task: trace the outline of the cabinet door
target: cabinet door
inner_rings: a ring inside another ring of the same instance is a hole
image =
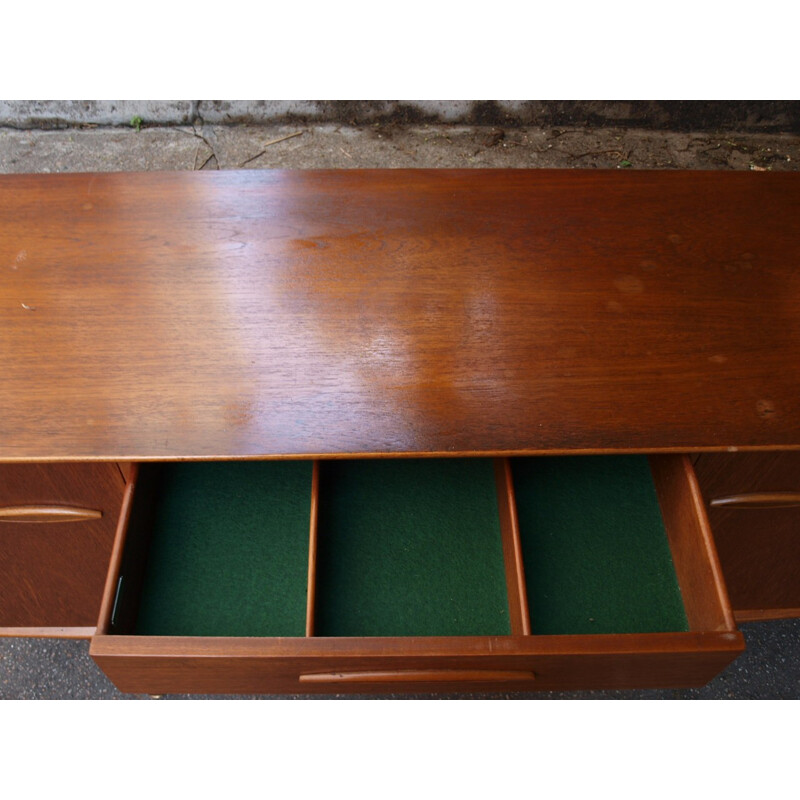
[[[800,616],[800,452],[765,452],[763,453],[703,454],[694,466],[708,509],[708,514],[734,613],[738,621]]]
[[[61,464],[0,464],[0,633],[8,635],[90,635],[96,623],[124,487],[122,473],[115,463],[65,463]]]

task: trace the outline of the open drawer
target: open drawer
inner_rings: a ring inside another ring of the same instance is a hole
[[[92,656],[121,691],[152,693],[285,693],[507,691],[697,686],[709,681],[744,649],[735,627],[692,467],[687,457],[670,455],[507,459],[400,459],[308,461],[216,462],[138,466],[128,485]]]

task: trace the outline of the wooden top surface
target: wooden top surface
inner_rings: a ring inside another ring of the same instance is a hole
[[[673,450],[800,447],[800,173],[501,170],[351,170],[41,175],[0,177],[0,460],[133,459],[364,454]]]

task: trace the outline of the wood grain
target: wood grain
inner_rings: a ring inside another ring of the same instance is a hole
[[[112,614],[114,610],[125,551],[131,526],[131,517],[133,512],[137,486],[138,474],[138,466],[134,464],[130,474],[130,478],[124,490],[120,511],[115,530],[113,546],[111,551],[108,571],[105,580],[102,601],[99,610],[99,617],[97,621],[97,632],[106,633],[110,630],[112,623]],[[134,530],[134,540],[132,549],[138,548],[142,550],[148,541],[145,536],[141,535],[139,530]]]
[[[38,629],[84,628],[95,625],[103,591],[122,495],[123,485],[116,464],[79,464],[0,464],[0,505],[7,509],[90,509],[96,516],[92,519],[74,519],[53,524],[42,524],[41,517],[10,523],[7,518],[0,523],[0,627]],[[30,631],[20,631],[17,635],[30,635]]]
[[[800,509],[796,507],[742,507],[735,504],[714,502],[721,499],[764,495],[774,497],[800,496],[800,453],[704,454],[697,462],[696,471],[703,494],[708,504],[708,513],[735,616],[738,621],[776,619],[800,616]]]
[[[736,628],[713,537],[711,532],[697,480],[690,460],[687,456],[657,455],[649,458],[653,478],[667,535],[672,553],[673,561],[690,629],[694,631],[731,631]]]
[[[800,617],[800,607],[772,608],[734,610],[734,617],[737,623],[756,621],[764,621],[782,619],[796,618]]]
[[[444,681],[451,683],[478,682],[497,682],[534,680],[535,674],[529,670],[495,670],[432,669],[428,670],[388,670],[312,673],[300,673],[299,682],[340,684],[344,683],[432,683]]]
[[[315,461],[312,468],[311,495],[309,522],[309,547],[307,593],[306,630],[306,636],[314,636],[315,609],[316,605],[316,582],[317,562],[319,491],[319,462]]]
[[[744,509],[775,508],[781,508],[800,507],[800,493],[796,492],[749,492],[729,496],[713,498],[708,505],[712,507],[726,507]]]
[[[76,639],[83,640],[90,639],[96,633],[96,628],[93,626],[89,627],[0,627],[0,637],[48,638],[71,639]]]
[[[75,522],[102,518],[102,511],[94,509],[79,508],[67,506],[56,506],[27,505],[23,506],[8,506],[0,507],[0,523],[44,523],[48,524],[64,522]]]
[[[234,458],[269,456],[657,451],[741,448],[800,448],[800,175],[791,173],[510,170],[346,170],[0,176],[0,375],[0,461],[27,460]]]
[[[127,484],[131,477],[131,472],[134,465],[130,462],[118,462],[118,467],[122,476],[123,482]]]
[[[646,688],[663,688],[704,685],[744,650],[744,639],[739,632],[573,636],[372,638],[366,639],[302,637],[287,639],[202,639],[167,637],[95,636],[89,646],[92,657],[121,691],[135,693],[327,693],[350,692],[387,693],[405,691],[396,680],[332,681],[300,681],[300,675],[387,671],[437,672],[437,678],[415,682],[413,692],[458,692]],[[492,678],[492,672],[522,671],[535,674],[535,679],[520,675],[518,680]],[[442,669],[460,672],[451,680],[442,680]],[[464,672],[479,673],[464,681]]]
[[[511,467],[508,459],[499,458],[494,461],[494,467],[497,492],[499,519],[503,550],[511,630],[512,635],[529,635],[531,631],[530,617],[522,551]]]

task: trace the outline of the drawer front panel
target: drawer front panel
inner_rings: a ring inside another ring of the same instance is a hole
[[[102,519],[52,524],[28,523],[0,524],[0,625],[5,628],[26,628],[83,627],[96,625],[114,533],[113,519]]]
[[[713,530],[732,605],[738,620],[800,616],[800,508],[751,509],[747,508],[716,508],[712,506],[709,510],[709,519]]]
[[[698,460],[696,467],[731,601],[737,620],[764,619],[800,616],[800,452],[769,452],[736,454],[704,454]]]
[[[124,692],[160,694],[171,693],[227,694],[276,693],[307,694],[523,691],[681,687],[705,685],[744,649],[741,634],[732,632],[713,634],[667,634],[608,636],[494,637],[411,639],[299,639],[267,640],[247,639],[205,640],[96,636],[91,645],[92,656],[115,684]]]
[[[117,463],[80,463],[16,464],[0,464],[0,507],[27,505],[56,506],[61,505],[113,511],[118,512],[125,481]]]
[[[15,635],[29,634],[72,635],[68,628],[94,628],[102,597],[124,485],[117,464],[22,464],[0,465],[0,633]]]
[[[705,497],[709,502],[717,498],[744,493],[764,493],[775,492],[800,493],[800,452],[780,451],[771,452],[704,454],[700,455],[695,465],[696,473]]]

